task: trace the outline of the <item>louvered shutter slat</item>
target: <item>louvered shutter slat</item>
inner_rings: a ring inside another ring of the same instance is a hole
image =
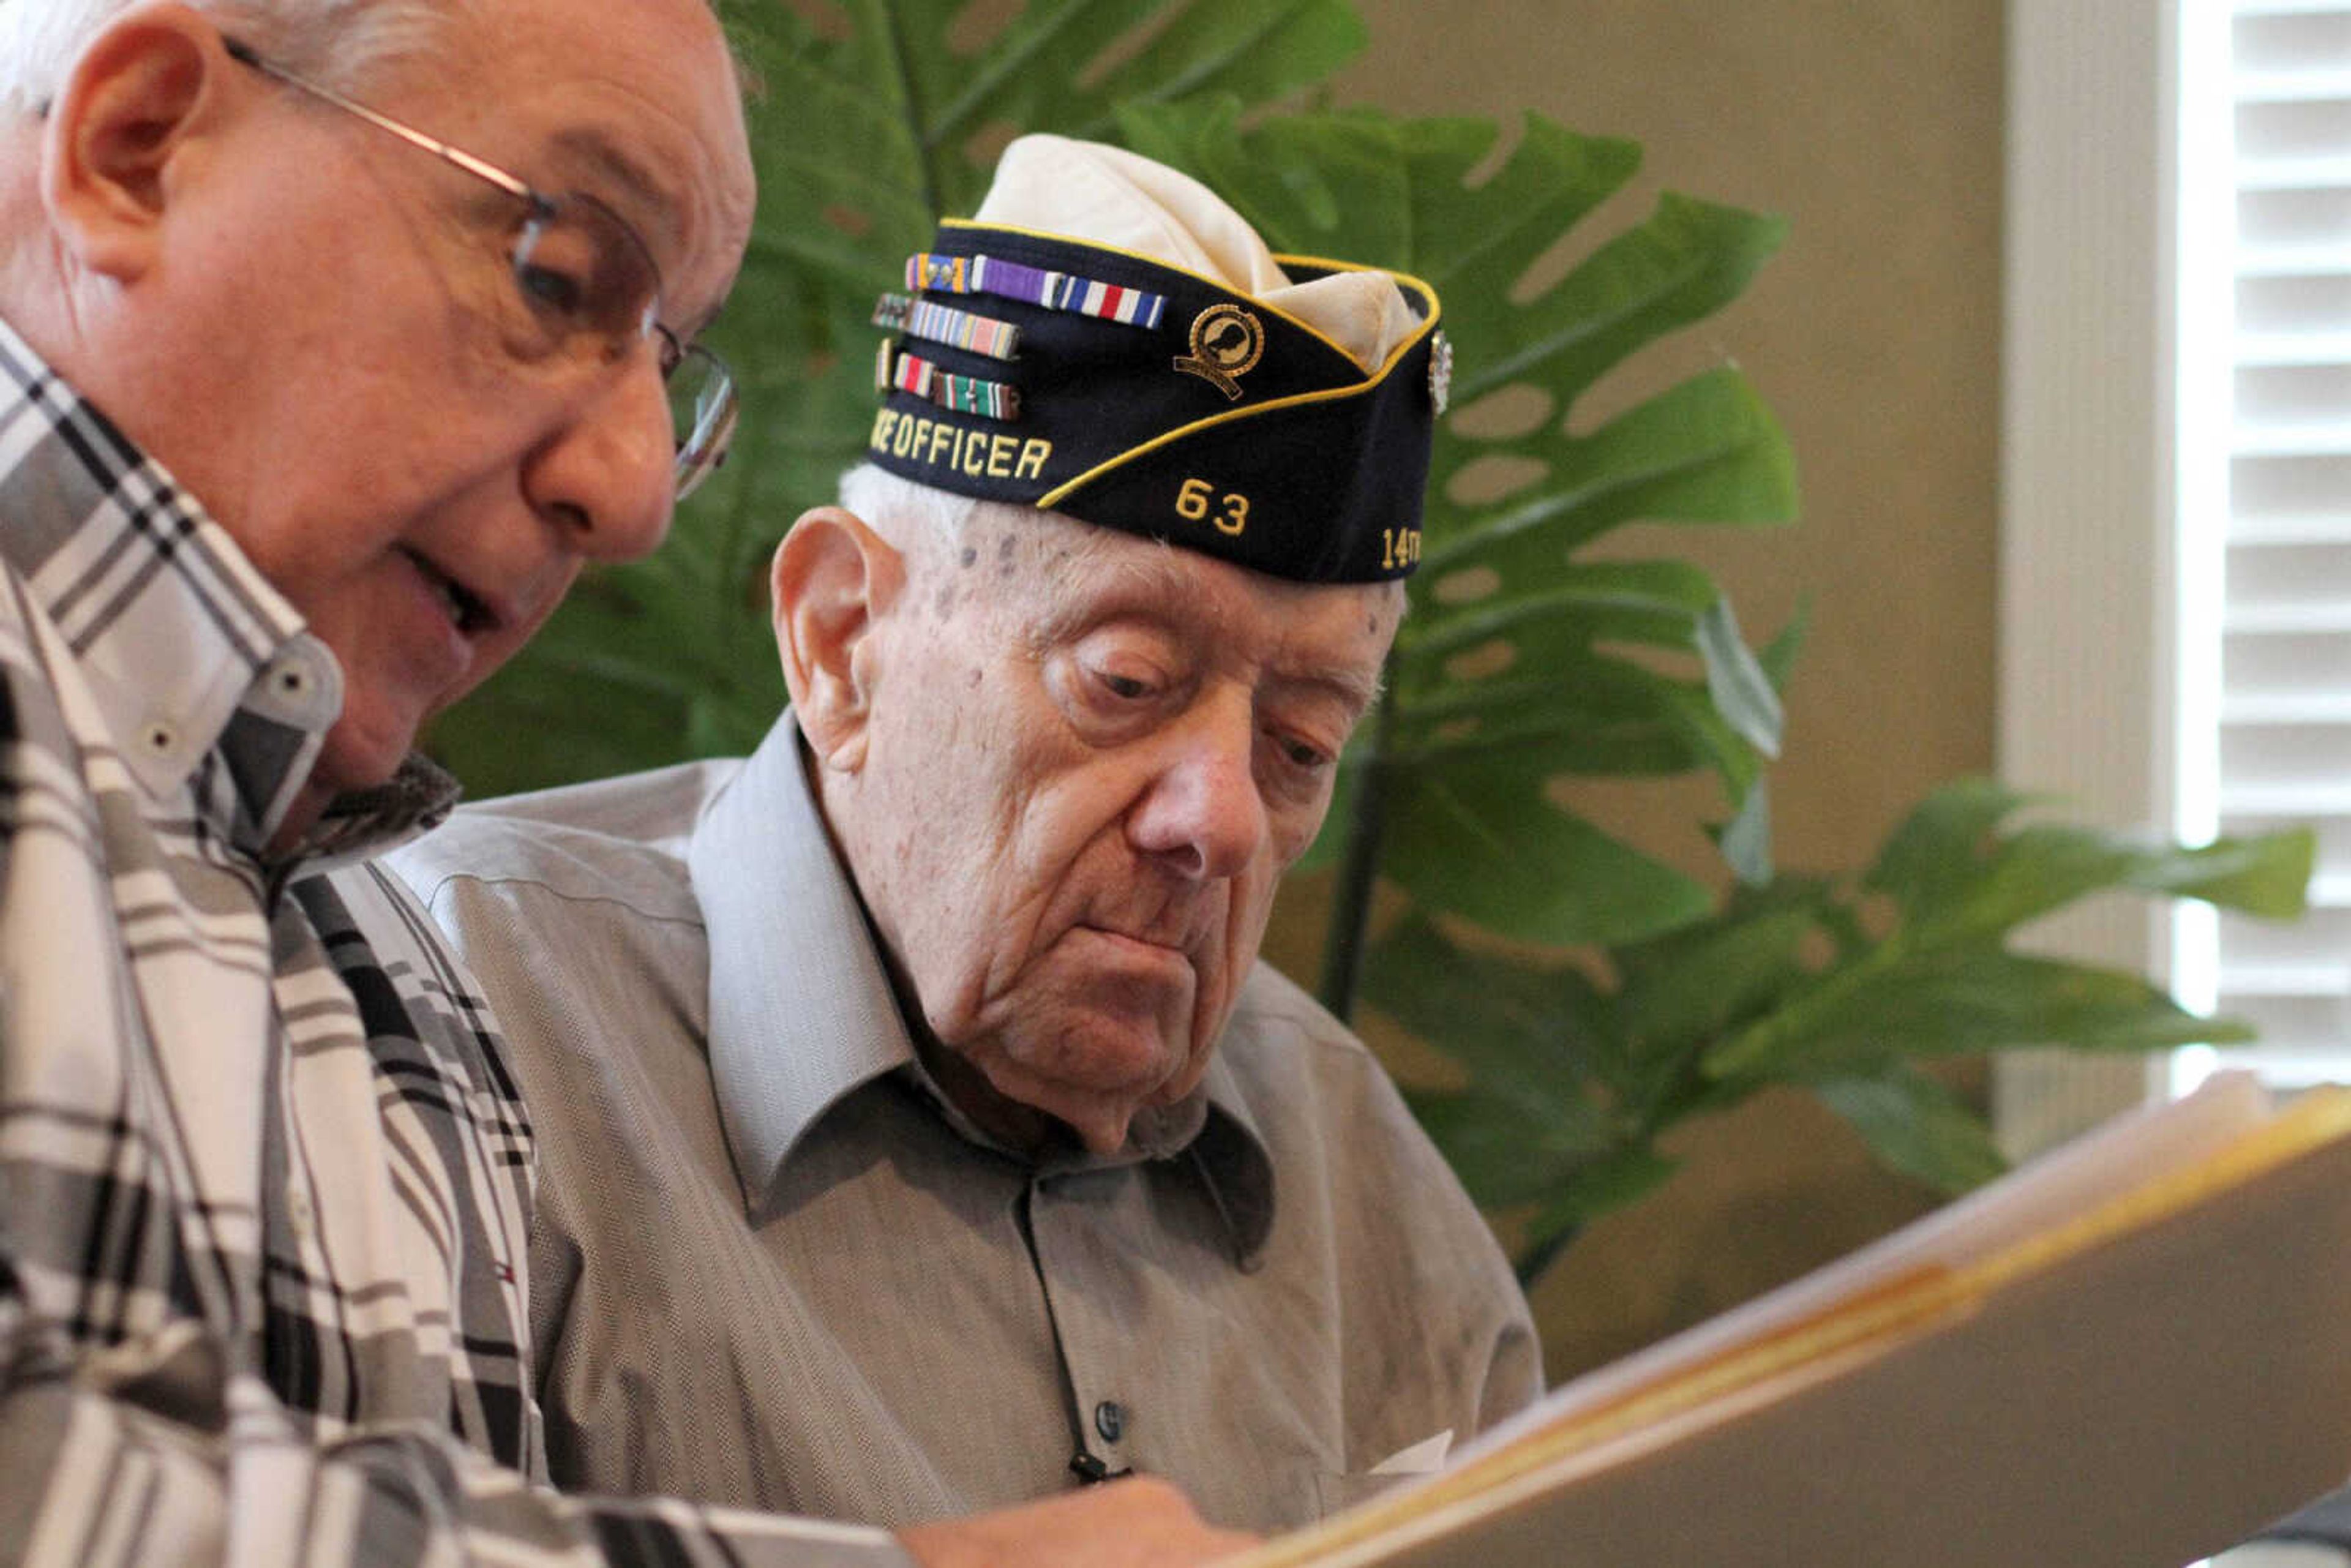
[[[2231,32],[2235,184],[2233,398],[2220,673],[2219,800],[2224,829],[2241,832],[2305,821],[2320,829],[2321,859],[2309,917],[2283,926],[2228,915],[2215,923],[2219,1008],[2261,1028],[2261,1044],[2229,1055],[2288,1087],[2351,1077],[2351,5],[2300,0],[2238,0]]]

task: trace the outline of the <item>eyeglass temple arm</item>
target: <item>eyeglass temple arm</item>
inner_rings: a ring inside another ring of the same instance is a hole
[[[360,118],[371,124],[444,159],[534,207],[542,204],[538,193],[513,175],[473,155],[365,106],[324,85],[304,78],[264,57],[244,41],[224,35],[222,40],[225,51],[240,63]]]

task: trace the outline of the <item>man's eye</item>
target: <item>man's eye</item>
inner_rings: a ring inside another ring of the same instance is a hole
[[[1328,766],[1332,760],[1332,754],[1311,743],[1293,737],[1275,737],[1275,743],[1286,759],[1294,767],[1309,771],[1319,770]]]
[[[1151,695],[1152,685],[1146,679],[1108,671],[1097,670],[1094,676],[1101,685],[1113,695],[1125,701],[1142,700]]]
[[[517,257],[514,268],[516,281],[528,300],[538,308],[567,318],[580,313],[586,292],[586,283],[562,269],[524,257]]]
[[[517,286],[529,306],[542,314],[574,322],[591,313],[605,269],[602,258],[609,253],[590,230],[568,215],[549,214],[528,222],[515,237],[511,251],[512,270]]]

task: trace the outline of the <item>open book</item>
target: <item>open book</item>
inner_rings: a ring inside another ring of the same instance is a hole
[[[2314,1092],[2274,1113],[2250,1078],[2230,1074],[2176,1104],[2119,1120],[1880,1242],[1780,1291],[1570,1384],[1462,1451],[1446,1469],[1236,1560],[1237,1568],[2178,1568],[2351,1478],[2351,1092]]]

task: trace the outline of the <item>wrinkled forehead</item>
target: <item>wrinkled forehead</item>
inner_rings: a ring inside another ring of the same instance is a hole
[[[428,54],[392,69],[403,101],[425,130],[487,156],[512,159],[517,174],[539,183],[578,185],[623,214],[653,244],[669,292],[692,292],[713,282],[696,272],[722,263],[728,277],[749,228],[752,183],[737,67],[706,0],[472,0],[446,10]]]
[[[1403,611],[1402,583],[1304,583],[1280,579],[1161,541],[1049,514],[1039,514],[1034,552],[995,547],[1008,560],[1034,553],[1034,570],[1002,580],[1003,612],[1017,621],[1026,639],[1041,647],[1067,642],[1094,627],[1122,622],[1148,625],[1186,639],[1206,650],[1266,664],[1272,674],[1326,681],[1361,691],[1367,701]]]

